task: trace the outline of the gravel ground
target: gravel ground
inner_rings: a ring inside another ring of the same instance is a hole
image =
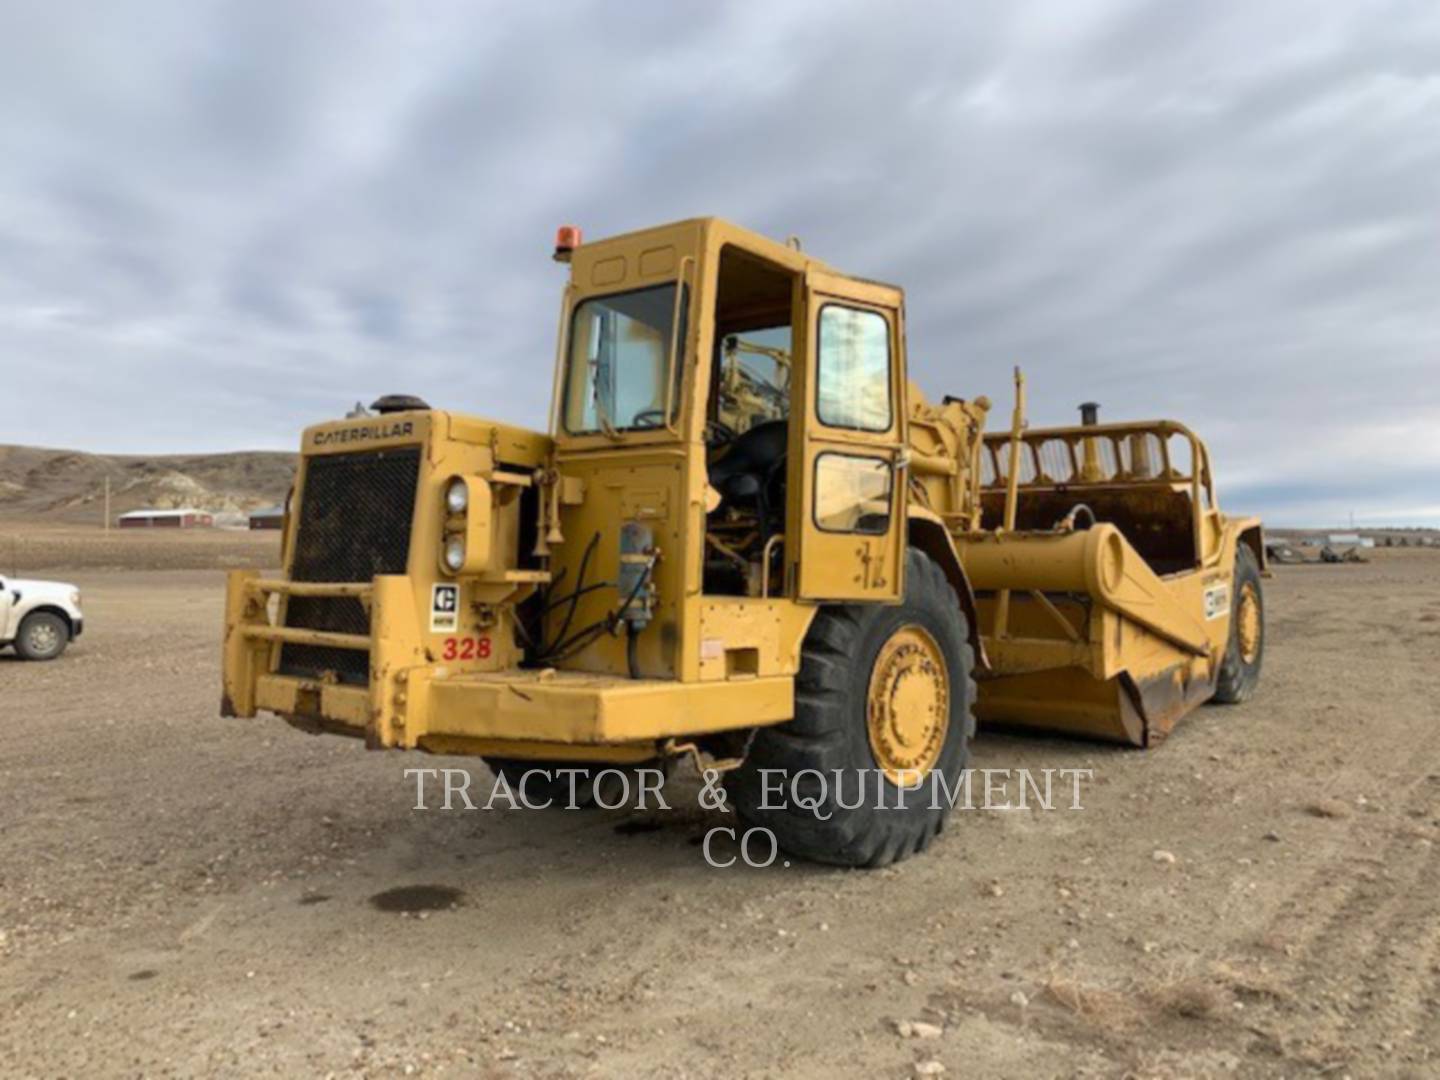
[[[73,570],[87,597],[88,632],[60,662],[37,666],[0,655],[0,895],[0,1073],[21,1076],[317,1075],[654,1076],[1109,1076],[1437,1076],[1440,1067],[1440,552],[1380,551],[1370,565],[1282,567],[1268,584],[1270,641],[1262,693],[1245,707],[1201,709],[1153,752],[984,732],[976,744],[977,768],[1094,768],[1079,810],[959,813],[929,854],[878,873],[793,866],[710,868],[698,840],[729,816],[697,808],[698,780],[683,770],[665,790],[672,812],[416,811],[406,766],[471,766],[482,789],[490,778],[478,762],[368,752],[354,740],[306,736],[271,718],[228,722],[217,717],[221,576],[212,570]]]

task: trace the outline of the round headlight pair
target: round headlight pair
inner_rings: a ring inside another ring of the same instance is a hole
[[[465,560],[465,542],[463,536],[456,535],[450,537],[445,544],[443,554],[443,560],[447,569],[453,572],[457,572],[463,567]]]
[[[464,513],[468,507],[468,486],[463,478],[457,478],[451,481],[446,491],[445,498],[447,510],[453,514]]]

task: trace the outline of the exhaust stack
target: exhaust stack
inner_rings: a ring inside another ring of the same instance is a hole
[[[1098,443],[1094,437],[1086,437],[1083,443],[1083,458],[1081,468],[1081,479],[1086,482],[1099,482],[1105,478],[1101,467]],[[1099,404],[1095,402],[1087,402],[1079,405],[1082,426],[1098,426]]]

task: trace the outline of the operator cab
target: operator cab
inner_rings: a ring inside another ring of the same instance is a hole
[[[548,571],[569,581],[622,560],[618,521],[638,550],[659,552],[650,581],[625,608],[661,628],[640,640],[640,671],[675,671],[690,598],[893,602],[901,593],[906,519],[902,511],[905,428],[901,293],[891,286],[841,275],[798,250],[713,219],[698,219],[557,250],[572,265],[558,345],[557,386],[551,415],[559,468],[585,493],[584,511],[562,511],[564,533],[584,532],[580,541],[551,551]],[[604,618],[605,589],[581,595],[574,620]],[[596,660],[596,670],[614,670],[614,659]],[[698,503],[704,518],[689,516]]]

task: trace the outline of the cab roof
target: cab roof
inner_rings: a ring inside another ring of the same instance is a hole
[[[734,244],[798,274],[812,269],[858,281],[903,291],[898,285],[849,273],[813,256],[799,247],[787,242],[782,242],[715,215],[690,218],[584,241],[581,246],[594,249],[613,243],[629,245],[651,235],[671,234],[689,229],[695,230],[704,241],[709,241],[716,247],[726,243]]]

